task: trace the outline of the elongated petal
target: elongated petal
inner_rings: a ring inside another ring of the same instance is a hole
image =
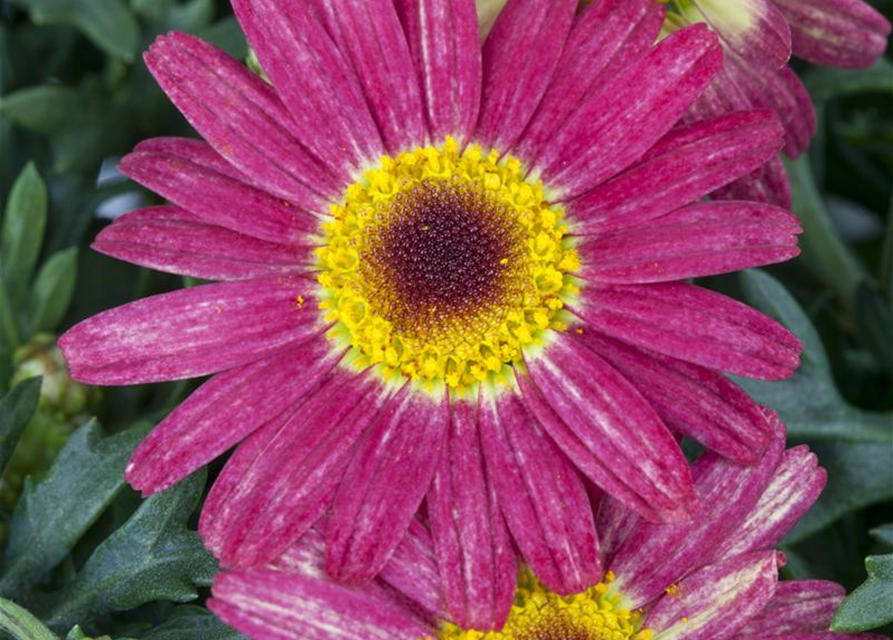
[[[298,344],[317,334],[321,327],[318,307],[312,292],[316,284],[306,279],[289,277],[272,280],[254,280],[201,286],[150,297],[100,313],[78,324],[63,335],[59,342],[74,378],[91,384],[110,385],[131,384],[196,377],[243,365],[263,358],[290,344]]]
[[[718,557],[728,557],[740,553],[774,547],[794,526],[816,501],[826,483],[827,477],[826,471],[818,465],[818,459],[804,444],[786,451],[770,483],[754,508],[722,549],[717,549]]]
[[[555,71],[570,30],[577,4],[576,0],[553,0],[545,3],[540,0],[511,0],[500,13],[485,43],[483,51],[483,89],[481,110],[475,137],[486,146],[498,149],[503,152],[509,151],[518,141],[544,95]]]
[[[788,580],[779,582],[774,596],[765,608],[738,633],[761,637],[792,633],[820,632],[829,629],[835,612],[845,596],[845,590],[842,586],[832,582],[815,580]]]
[[[297,130],[272,88],[222,51],[192,36],[173,32],[158,38],[145,55],[146,64],[163,90],[194,127],[216,151],[255,183],[272,193],[308,210],[317,210],[326,199],[341,192],[339,177],[329,170],[295,138]]]
[[[211,145],[201,140],[177,137],[157,137],[142,141],[135,146],[134,151],[168,154],[189,162],[205,167],[239,181],[258,186],[216,151]]]
[[[425,2],[414,0],[398,0],[397,4],[406,34],[413,61],[418,73],[427,117],[428,130],[432,141],[436,143],[451,135],[463,142],[468,139],[476,122],[480,107],[482,67],[480,45],[478,41],[478,25],[474,2],[470,0],[432,0]]]
[[[694,0],[696,5],[708,22],[719,34],[723,41],[745,60],[767,71],[773,71],[784,65],[789,60],[791,53],[791,30],[784,16],[771,0],[741,0],[731,3],[720,0]]]
[[[798,339],[776,322],[745,305],[723,295],[684,283],[661,283],[646,285],[589,286],[583,289],[581,301],[573,308],[590,324],[599,331],[633,345],[639,346],[695,364],[748,377],[767,379],[786,379],[797,368],[802,347]]]
[[[578,249],[584,265],[580,275],[585,279],[600,283],[633,283],[664,282],[731,272],[742,269],[780,262],[795,257],[799,252],[796,235],[802,231],[799,221],[793,214],[777,207],[749,202],[728,201],[695,203],[640,226],[586,240]]]
[[[424,142],[426,135],[423,106],[417,77],[407,42],[399,21],[393,0],[370,0],[344,3],[332,0],[318,0],[317,4],[323,12],[326,23],[345,56],[350,60],[387,149],[393,154]]]
[[[724,545],[757,502],[768,484],[780,460],[784,446],[784,429],[775,432],[771,447],[758,464],[751,467],[743,467],[709,453],[698,459],[692,469],[696,491],[701,503],[701,513],[695,522],[673,525],[655,525],[639,519],[630,530],[615,553],[606,564],[617,576],[617,585],[636,607],[644,605],[662,593],[667,587],[710,561],[712,551]]]
[[[411,522],[406,534],[402,539],[391,557],[378,576],[380,580],[390,585],[420,605],[430,614],[443,618],[446,614],[444,608],[440,577],[432,538],[429,530],[416,519]]]
[[[227,624],[257,640],[358,640],[419,640],[432,632],[412,617],[410,612],[402,608],[399,603],[323,580],[269,569],[253,569],[219,574],[215,579],[208,607]]]
[[[513,599],[516,579],[516,564],[515,557],[492,482],[487,478],[481,446],[477,412],[477,400],[453,403],[447,442],[428,495],[428,507],[433,539],[443,587],[444,603],[449,619],[460,627],[485,630],[501,627],[509,613]]]
[[[776,551],[767,551],[738,556],[719,564],[709,566],[683,580],[674,590],[664,596],[647,616],[644,624],[655,631],[655,640],[723,640],[729,638],[770,601],[776,589],[778,564]]]
[[[307,531],[327,509],[352,454],[353,446],[387,400],[380,382],[348,372],[342,372],[293,413],[286,423],[272,422],[244,442],[230,459],[214,486],[205,504],[200,522],[200,532],[207,547],[217,555],[225,566],[253,566],[266,563],[284,551]]]
[[[598,92],[605,79],[641,58],[656,40],[665,12],[651,0],[605,0],[589,5],[575,21],[552,82],[519,144],[517,154],[524,158],[532,160],[536,158],[540,149],[584,101]]]
[[[634,384],[641,394],[655,409],[665,423],[677,432],[697,440],[708,449],[742,464],[754,464],[769,444],[773,432],[759,408],[743,390],[726,377],[714,371],[655,353],[639,347],[631,347],[587,327],[582,335],[582,341]]]
[[[292,247],[256,239],[209,223],[205,220],[178,207],[162,206],[135,211],[119,217],[98,235],[91,246],[95,251],[138,265],[166,272],[212,280],[240,280],[280,275],[285,276],[309,271],[312,267],[312,246]]]
[[[627,380],[597,355],[566,333],[560,333],[542,356],[527,362],[529,374],[518,375],[525,403],[558,445],[580,470],[606,491],[650,519],[669,522],[690,520],[698,507],[688,466],[672,435],[651,407]]]
[[[156,427],[134,452],[126,469],[126,480],[145,496],[167,488],[218,456],[318,388],[324,378],[338,361],[340,354],[331,348],[322,335],[300,347],[286,350],[282,353],[217,375],[205,383]]]
[[[125,156],[118,165],[121,171],[139,183],[208,222],[266,241],[306,247],[308,235],[316,233],[319,227],[318,219],[280,199],[205,167],[166,153],[138,151]]]
[[[705,195],[758,168],[783,147],[784,132],[774,114],[768,111],[730,114],[675,129],[656,144],[642,160],[619,175],[567,204],[567,210],[573,221],[574,232],[581,234],[605,233],[640,224],[698,200]]]
[[[327,572],[341,582],[358,583],[368,582],[381,570],[400,541],[426,493],[436,468],[449,416],[449,404],[445,398],[438,399],[414,391],[407,385],[366,433],[341,482],[327,529]]]
[[[732,183],[713,192],[711,198],[717,200],[750,200],[774,205],[786,210],[791,210],[792,206],[791,188],[785,167],[780,157],[776,156],[771,159],[752,173],[739,179]]]
[[[867,67],[884,53],[891,28],[890,22],[866,2],[859,0],[773,0],[788,20],[792,29],[794,55],[820,65],[848,68]]]
[[[363,90],[350,64],[321,23],[312,13],[309,2],[281,2],[277,0],[232,0],[233,9],[266,74],[271,78],[276,91],[290,114],[295,137],[337,176],[343,180],[366,161],[376,159],[384,150],[383,143],[364,96]]]
[[[481,437],[487,464],[488,474],[495,486],[499,503],[513,537],[525,560],[540,580],[551,590],[563,594],[579,593],[600,580],[597,540],[591,506],[582,481],[576,470],[527,411],[522,402],[514,393],[504,393],[498,399],[484,399],[481,406]]]
[[[586,101],[555,135],[533,163],[542,170],[543,179],[552,187],[560,191],[562,200],[570,199],[597,186],[632,164],[672,128],[688,107],[707,85],[721,64],[723,56],[715,35],[703,25],[696,25],[677,32],[659,43],[640,61],[624,69],[604,84],[599,94]]]

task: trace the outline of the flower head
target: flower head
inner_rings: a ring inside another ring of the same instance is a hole
[[[783,209],[751,202],[703,202],[701,197],[762,165],[782,146],[782,131],[771,112],[738,113],[684,127],[676,124],[721,66],[717,38],[703,24],[680,30],[654,46],[664,15],[650,0],[598,2],[578,15],[576,0],[515,0],[503,11],[485,45],[479,45],[474,0],[303,2],[234,0],[234,8],[269,82],[205,42],[177,32],[159,38],[145,57],[155,78],[206,141],[165,138],[146,141],[120,163],[124,172],[173,203],[124,215],[97,237],[96,250],[145,266],[220,282],[141,300],[83,321],[60,340],[75,378],[97,384],[129,384],[213,375],[144,440],[127,467],[127,480],[146,494],[159,491],[241,442],[212,488],[199,525],[205,542],[227,566],[258,566],[278,556],[328,512],[327,570],[343,582],[366,583],[385,566],[426,496],[435,539],[456,579],[484,576],[491,557],[514,558],[508,530],[544,585],[565,594],[599,581],[595,525],[587,514],[589,480],[652,520],[681,522],[698,511],[691,475],[673,434],[686,434],[739,463],[755,463],[771,438],[755,404],[720,372],[770,379],[787,378],[798,364],[800,343],[781,326],[742,304],[682,281],[788,259],[797,254],[798,221]],[[468,617],[485,622],[496,613],[484,605]]]
[[[758,464],[748,469],[709,453],[697,460],[691,470],[703,505],[702,515],[692,523],[669,525],[652,524],[610,497],[603,501],[596,516],[603,543],[599,552],[607,569],[594,587],[563,597],[551,592],[523,566],[504,584],[493,585],[501,601],[502,616],[494,629],[473,629],[456,620],[450,606],[449,584],[438,590],[435,576],[445,568],[424,527],[417,522],[379,578],[366,587],[345,587],[328,582],[322,572],[323,538],[315,531],[269,567],[234,571],[217,576],[209,606],[225,621],[256,640],[359,638],[399,640],[559,640],[763,640],[772,639],[873,640],[881,636],[829,633],[830,621],[845,592],[838,584],[815,580],[778,581],[778,570],[786,560],[774,547],[816,500],[825,482],[825,473],[805,446],[784,450],[784,430],[773,414],[766,414],[775,434],[770,449]],[[488,597],[482,593],[465,592],[467,598]]]

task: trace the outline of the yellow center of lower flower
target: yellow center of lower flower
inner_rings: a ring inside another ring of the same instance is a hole
[[[651,640],[653,634],[651,630],[641,628],[642,616],[638,611],[632,611],[622,606],[622,596],[610,587],[613,577],[609,572],[604,581],[582,593],[570,596],[560,596],[550,591],[539,582],[528,569],[524,567],[519,574],[519,584],[512,609],[506,624],[500,631],[484,632],[473,630],[463,630],[449,623],[444,625],[439,635],[439,640]]]
[[[347,189],[342,201],[332,207],[333,220],[324,226],[324,244],[318,251],[321,304],[333,326],[329,337],[351,347],[355,366],[379,365],[386,379],[406,377],[432,388],[440,383],[462,391],[479,382],[504,379],[508,365],[519,360],[524,347],[541,343],[548,330],[565,328],[561,312],[566,300],[577,291],[569,273],[580,265],[562,220],[562,209],[546,202],[541,182],[526,179],[519,160],[470,146],[463,150],[449,137],[441,147],[425,147],[383,159]]]

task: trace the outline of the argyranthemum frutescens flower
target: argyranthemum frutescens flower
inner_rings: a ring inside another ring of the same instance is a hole
[[[704,510],[694,522],[675,525],[651,524],[614,499],[605,499],[597,513],[603,563],[606,568],[600,583],[577,594],[561,597],[550,591],[523,566],[517,575],[513,558],[493,552],[494,581],[489,591],[462,590],[463,577],[457,573],[440,589],[437,574],[453,572],[449,561],[437,553],[426,527],[417,522],[375,582],[360,588],[336,585],[324,578],[324,537],[314,530],[269,567],[235,571],[217,576],[209,606],[226,622],[256,640],[325,640],[362,638],[366,640],[565,640],[880,640],[880,635],[829,633],[831,619],[844,594],[839,584],[814,580],[778,581],[777,571],[785,559],[774,547],[816,500],[825,482],[825,473],[805,446],[784,450],[784,430],[773,416],[769,416],[776,436],[761,463],[747,469],[708,452],[692,465],[692,474]],[[490,632],[470,630],[454,617],[452,605],[457,597],[475,601],[498,600],[499,630]]]
[[[797,222],[787,211],[750,202],[704,203],[700,197],[763,164],[782,144],[782,129],[768,112],[743,113],[672,129],[721,65],[717,39],[703,25],[681,30],[653,47],[662,19],[629,20],[630,3],[598,4],[577,16],[575,1],[513,0],[481,49],[473,0],[306,2],[236,0],[233,5],[271,85],[211,45],[177,32],[160,38],[145,56],[151,73],[208,143],[181,139],[150,139],[120,163],[124,172],[173,203],[124,215],[95,240],[99,251],[149,267],[222,282],[152,297],[98,315],[73,328],[60,342],[76,378],[98,384],[132,384],[216,374],[155,429],[133,456],[126,473],[130,484],[148,494],[163,489],[243,440],[209,494],[200,525],[205,542],[228,566],[260,564],[277,555],[330,510],[328,570],[340,580],[367,581],[383,567],[426,494],[438,543],[455,549],[472,568],[494,539],[507,539],[503,514],[524,556],[548,587],[565,593],[586,586],[598,576],[593,522],[573,516],[588,512],[584,475],[652,520],[687,521],[697,508],[689,471],[672,433],[687,434],[729,458],[752,464],[769,441],[754,404],[719,371],[768,379],[785,378],[797,366],[800,343],[782,327],[740,303],[681,281],[787,259],[796,254]],[[550,521],[543,529],[527,526],[531,517]]]

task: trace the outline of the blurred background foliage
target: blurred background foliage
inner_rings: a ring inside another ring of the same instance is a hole
[[[114,216],[158,201],[115,171],[116,161],[142,139],[162,135],[194,135],[145,70],[140,55],[158,34],[175,28],[197,34],[244,60],[248,50],[226,0],[0,0],[0,305],[0,593],[0,627],[28,639],[229,640],[239,638],[200,607],[216,567],[194,533],[205,473],[144,502],[122,482],[123,464],[145,431],[170,411],[196,385],[190,382],[97,390],[71,382],[54,344],[55,336],[80,319],[130,300],[195,283],[115,261],[88,250],[90,240]],[[710,279],[706,284],[748,302],[781,320],[805,342],[804,365],[791,381],[775,384],[741,381],[758,400],[781,411],[793,443],[809,443],[829,471],[829,486],[817,505],[786,540],[787,577],[833,579],[857,591],[842,608],[835,625],[842,630],[868,629],[893,622],[893,343],[893,69],[887,57],[865,72],[837,71],[796,64],[818,107],[819,130],[808,157],[789,165],[797,213],[804,222],[803,256],[771,270]],[[873,5],[890,16],[893,0],[874,0]]]

